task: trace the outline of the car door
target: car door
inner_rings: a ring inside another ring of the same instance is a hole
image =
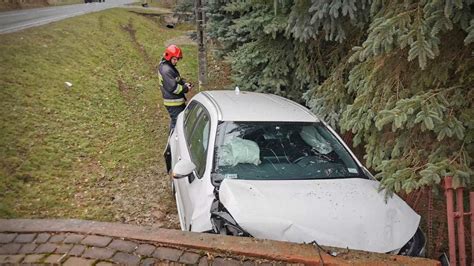
[[[189,230],[191,230],[192,222],[192,218],[196,209],[197,203],[202,195],[201,191],[202,183],[198,179],[202,178],[206,169],[207,157],[207,153],[209,144],[210,128],[210,121],[208,113],[204,108],[193,127],[192,133],[187,137],[188,148],[190,153],[191,161],[195,164],[196,168],[194,172],[188,177],[189,186],[187,191],[190,202],[189,206],[190,206],[186,221],[186,225]]]
[[[196,166],[196,170],[186,178],[175,180],[176,187],[180,202],[177,208],[181,208],[180,213],[180,221],[184,230],[191,230],[191,219],[194,208],[194,202],[189,192],[191,187],[195,185],[195,179],[201,177],[205,170],[210,131],[210,124],[209,113],[200,103],[192,102],[185,112],[184,116],[183,127],[180,134],[178,135],[179,143],[178,147],[181,158],[185,158],[191,160]]]

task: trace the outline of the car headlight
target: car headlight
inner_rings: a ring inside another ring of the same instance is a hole
[[[418,228],[415,234],[400,250],[398,254],[400,255],[418,257],[423,257],[425,256],[426,248],[425,250],[426,243],[426,239],[424,233],[420,230],[422,229]]]

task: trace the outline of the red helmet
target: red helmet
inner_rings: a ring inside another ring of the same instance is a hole
[[[180,48],[175,45],[171,45],[167,47],[163,55],[163,58],[164,56],[165,60],[170,61],[172,57],[176,57],[176,58],[180,59],[184,56],[182,56],[182,52]]]

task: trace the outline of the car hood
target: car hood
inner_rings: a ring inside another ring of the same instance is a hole
[[[314,241],[322,245],[384,253],[396,250],[402,247],[415,233],[419,224],[420,218],[407,204],[396,195],[385,200],[384,192],[378,192],[379,183],[377,181],[355,178],[354,179],[314,180],[249,180],[225,179],[221,184],[219,191],[219,197],[221,202],[241,227],[253,236],[259,238],[305,243]]]

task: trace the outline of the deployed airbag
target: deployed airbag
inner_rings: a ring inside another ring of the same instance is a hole
[[[321,154],[327,154],[331,152],[333,150],[330,144],[320,134],[315,127],[311,126],[304,126],[300,132],[301,133],[299,133],[302,139],[309,145],[315,149]]]
[[[225,144],[220,147],[219,158],[219,166],[234,166],[240,163],[247,163],[256,165],[260,165],[260,150],[258,146],[254,141],[243,139],[238,137],[234,137]]]

